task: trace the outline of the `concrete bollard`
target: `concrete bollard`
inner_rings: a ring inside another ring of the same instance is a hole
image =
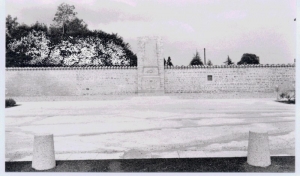
[[[33,156],[32,163],[32,168],[36,169],[37,170],[46,170],[54,168],[56,165],[55,157],[54,146],[53,134],[37,134],[35,135],[34,136]]]
[[[250,131],[249,134],[248,149],[247,162],[249,165],[261,167],[266,167],[270,165],[271,165],[270,152],[269,147],[268,132],[264,131]]]

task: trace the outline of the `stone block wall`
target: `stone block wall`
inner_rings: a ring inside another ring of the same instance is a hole
[[[295,85],[295,65],[258,65],[254,66],[235,66],[229,67],[225,66],[207,67],[179,67],[165,68],[165,93],[204,93],[211,94],[250,93],[248,94],[256,93],[260,94],[275,93],[275,86],[278,85],[280,90],[292,89]]]
[[[74,96],[97,95],[128,94],[137,93],[137,67],[124,67],[126,68],[114,67],[110,68],[104,67],[94,67],[80,68],[72,67],[70,68],[7,68],[5,77],[6,81],[6,88],[7,92],[6,96],[10,97],[27,96]]]
[[[201,67],[179,67],[163,68],[163,83],[164,93],[168,94],[177,93],[201,93],[208,96],[213,95],[221,98],[228,95],[233,98],[264,97],[272,97],[276,94],[275,87],[279,86],[280,91],[295,89],[295,65],[257,65],[255,66],[233,66],[229,67],[225,66]],[[106,67],[97,67],[77,68],[72,67],[70,68],[7,68],[5,77],[6,81],[7,97],[22,97],[45,96],[67,96],[108,95],[115,95],[138,94],[138,78],[139,76],[137,67],[124,67],[126,68],[114,67],[110,68]],[[142,74],[143,77],[147,77],[147,74]]]

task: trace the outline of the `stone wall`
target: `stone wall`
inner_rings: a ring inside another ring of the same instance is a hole
[[[275,86],[279,86],[280,91],[285,90],[291,90],[295,88],[295,65],[257,65],[255,66],[233,66],[229,67],[225,66],[201,67],[168,67],[163,68],[163,83],[164,93],[171,95],[173,93],[188,93],[192,95],[196,93],[200,93],[209,97],[213,94],[216,98],[228,95],[233,98],[264,97],[272,97],[276,94],[275,90]],[[134,94],[138,93],[138,72],[137,67],[124,67],[126,68],[115,67],[109,68],[105,67],[71,68],[7,68],[5,77],[6,79],[7,97],[53,96],[66,96],[107,95],[119,95]],[[147,74],[142,74],[143,77],[147,77]]]
[[[127,67],[123,68],[117,67],[113,67],[109,68],[105,67],[93,67],[81,68],[71,67],[69,68],[7,68],[5,77],[6,81],[6,88],[7,92],[6,96],[10,97],[27,96],[73,96],[96,95],[125,94],[137,93],[137,67]]]
[[[254,65],[252,66],[234,66],[230,67],[225,66],[203,67],[177,67],[165,68],[165,93],[195,93],[218,94],[230,94],[234,93],[239,94],[243,94],[247,93],[252,94],[267,94],[269,93],[274,94],[275,86],[278,85],[280,90],[286,90],[293,89],[295,85],[295,65]]]

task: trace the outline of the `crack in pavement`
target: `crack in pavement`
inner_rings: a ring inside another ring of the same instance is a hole
[[[234,126],[247,125],[254,124],[258,124],[263,123],[261,122],[248,122],[250,123],[228,124],[220,124],[214,125],[216,124],[209,125],[205,125],[201,126],[197,125],[198,126],[193,126],[169,127],[162,127],[158,128],[142,129],[138,130],[122,131],[103,132],[95,133],[77,134],[57,135],[56,136],[56,137],[60,137],[75,136],[90,136],[103,135],[121,133],[133,133],[144,132],[162,130],[168,130],[172,129],[177,130],[188,128],[199,128],[216,127]],[[295,122],[292,120],[288,120],[286,121],[266,122],[263,122],[264,123],[277,123],[281,122],[284,123]]]

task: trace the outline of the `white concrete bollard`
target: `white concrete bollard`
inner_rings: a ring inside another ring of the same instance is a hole
[[[36,169],[37,170],[46,170],[54,168],[56,165],[55,157],[54,146],[53,134],[37,134],[35,135],[34,136],[33,156],[32,163],[32,168]]]
[[[271,165],[270,151],[269,148],[268,132],[264,131],[250,131],[249,134],[248,149],[247,162],[249,165],[261,167],[266,167],[270,165]]]

